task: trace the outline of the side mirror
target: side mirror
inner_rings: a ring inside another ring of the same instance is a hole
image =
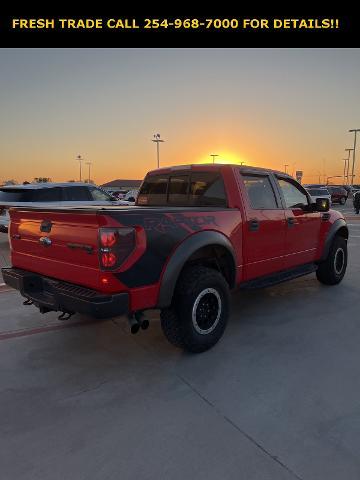
[[[328,212],[330,208],[330,203],[328,199],[326,198],[317,198],[316,201],[315,206],[315,210],[318,212]]]

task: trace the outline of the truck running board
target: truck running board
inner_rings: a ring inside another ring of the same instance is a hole
[[[301,266],[279,272],[266,276],[245,282],[240,285],[240,289],[252,289],[263,288],[271,286],[290,280],[312,273],[316,271],[318,267],[315,263],[309,263],[311,264],[301,265]]]

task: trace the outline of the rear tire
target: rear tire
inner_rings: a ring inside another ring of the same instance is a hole
[[[340,199],[340,203],[341,205],[345,205],[347,199],[345,198],[347,197],[341,197]]]
[[[204,352],[214,346],[221,338],[226,328],[229,312],[229,287],[223,276],[217,270],[201,266],[193,266],[185,269],[180,278],[176,287],[171,307],[162,310],[160,316],[162,329],[168,341],[175,346],[194,353]]]
[[[345,274],[347,265],[347,243],[346,239],[338,235],[334,239],[329,252],[327,259],[319,265],[318,269],[316,272],[317,279],[322,283],[328,285],[333,285],[337,284],[341,282]]]

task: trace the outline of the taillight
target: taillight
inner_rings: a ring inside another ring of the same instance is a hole
[[[99,231],[99,257],[100,265],[103,270],[114,270],[121,266],[121,265],[129,256],[133,251],[136,245],[135,232],[135,228],[122,227],[124,228],[101,228]]]

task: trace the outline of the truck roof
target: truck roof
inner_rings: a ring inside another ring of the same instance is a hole
[[[235,167],[239,168],[243,172],[266,173],[270,172],[283,175],[292,178],[289,174],[281,171],[268,168],[258,167],[246,165],[230,164],[214,164],[210,163],[208,164],[191,164],[171,166],[152,170],[147,173],[147,175],[151,175],[159,173],[168,173],[176,171],[191,170],[203,170],[218,171],[224,168],[231,168]]]

